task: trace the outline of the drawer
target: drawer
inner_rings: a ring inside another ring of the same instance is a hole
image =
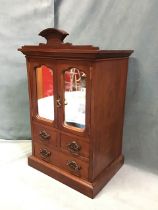
[[[61,144],[61,149],[68,152],[70,154],[74,156],[82,156],[88,158],[89,158],[89,143],[85,141],[87,139],[82,138],[78,138],[74,136],[64,135],[66,134],[61,134],[61,139],[60,146]]]
[[[35,156],[40,159],[56,166],[76,176],[81,177],[85,179],[88,179],[88,171],[89,165],[88,163],[71,156],[58,151],[51,148],[49,148],[40,144],[35,144],[34,146],[35,152]]]
[[[51,128],[47,126],[35,123],[32,124],[33,128],[33,132],[32,137],[34,142],[39,143],[41,143],[46,146],[52,147],[56,147],[57,145],[57,135],[56,131],[52,131],[52,128]]]

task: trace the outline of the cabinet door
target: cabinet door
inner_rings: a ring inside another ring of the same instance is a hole
[[[30,101],[32,110],[31,115],[32,118],[37,121],[47,124],[51,125],[54,127],[58,126],[57,125],[57,114],[56,101],[57,95],[56,97],[57,89],[57,85],[56,64],[49,60],[34,60],[32,59],[28,65],[28,74],[30,83],[29,88],[30,86]]]
[[[60,121],[59,125],[62,130],[80,135],[88,135],[89,131],[90,123],[90,69],[90,64],[85,62],[73,61],[60,61],[57,66],[58,70],[58,79],[59,77],[58,84],[59,98],[57,99],[59,102],[58,110],[59,110]]]

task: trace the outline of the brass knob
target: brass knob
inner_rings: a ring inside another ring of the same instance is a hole
[[[60,99],[57,99],[56,102],[58,108],[60,108],[62,106],[61,101]]]
[[[73,141],[71,142],[66,145],[68,149],[71,153],[78,154],[81,149],[81,146],[75,141]]]
[[[79,172],[81,168],[76,162],[76,161],[69,160],[71,161],[67,161],[67,165],[69,168],[71,170],[75,172]]]
[[[40,149],[40,154],[41,158],[45,159],[49,157],[51,154],[51,152],[46,149]]]
[[[50,136],[45,130],[41,130],[43,131],[40,131],[39,136],[40,136],[42,140],[47,140],[51,137]]]

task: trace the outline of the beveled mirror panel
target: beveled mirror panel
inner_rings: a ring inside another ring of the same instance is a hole
[[[36,69],[36,81],[37,93],[37,97],[38,113],[39,117],[47,119],[53,121],[54,119],[54,94],[53,77],[53,70],[44,65],[41,66],[37,68]]]
[[[69,69],[64,72],[64,79],[65,89],[64,93],[65,103],[65,125],[68,125],[74,127],[79,128],[83,130],[85,127],[85,122],[86,98],[86,74],[82,71],[77,68],[74,67]]]

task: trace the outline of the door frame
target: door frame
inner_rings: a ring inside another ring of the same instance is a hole
[[[57,78],[56,60],[54,60],[47,58],[29,58],[28,61],[28,71],[29,83],[30,107],[30,111],[31,119],[38,122],[57,128],[58,126],[58,116],[57,112],[58,112],[56,105],[57,93],[58,86],[57,88],[58,83],[56,78]],[[54,97],[54,120],[52,121],[48,119],[40,117],[38,114],[37,96],[36,73],[35,69],[43,65],[44,65],[49,68],[53,70],[53,79]]]

